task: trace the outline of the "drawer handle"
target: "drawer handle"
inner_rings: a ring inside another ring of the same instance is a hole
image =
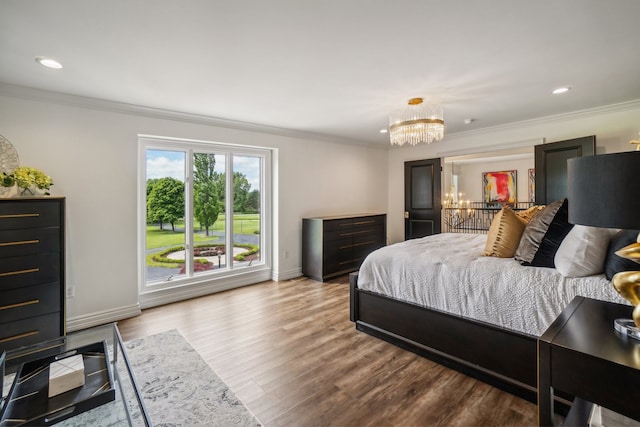
[[[0,219],[20,218],[33,217],[38,217],[41,215],[38,213],[27,213],[25,214],[10,214],[0,215]]]
[[[4,338],[0,338],[0,343],[3,343],[18,339],[27,337],[35,335],[39,333],[39,330],[34,330],[20,334]]]
[[[344,249],[348,248],[361,246],[368,245],[376,242],[374,241],[369,241],[365,242],[356,244],[340,246],[339,249]]]
[[[36,240],[17,241],[11,242],[6,242],[0,243],[0,246],[10,246],[21,245],[32,244],[36,244],[40,243],[40,240],[38,239],[34,239]]]
[[[360,261],[364,258],[361,257],[359,258],[358,258],[346,261],[340,262],[339,261],[338,265],[349,264],[355,262]]]
[[[38,269],[40,268],[31,268],[33,269],[28,269],[24,270],[14,271],[2,273],[0,273],[0,277],[15,275],[30,273],[37,272],[41,271]]]
[[[13,304],[2,306],[0,306],[0,310],[4,310],[16,308],[30,305],[37,304],[41,301],[37,299],[33,299],[35,300],[31,300]]]
[[[363,234],[367,234],[371,232],[371,230],[364,230],[362,231],[353,232],[347,233],[342,233],[338,235],[341,237],[355,235]]]

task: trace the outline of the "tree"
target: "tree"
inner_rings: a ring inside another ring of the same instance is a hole
[[[245,206],[245,213],[258,213],[260,210],[260,195],[259,190],[252,190],[248,194]]]
[[[219,197],[219,174],[214,171],[215,165],[215,155],[204,153],[194,153],[194,216],[205,229],[205,234],[209,237],[209,228],[216,222],[221,209],[221,205]]]
[[[165,222],[169,222],[172,226],[172,230],[175,231],[175,221],[184,217],[185,209],[184,183],[174,178],[168,177],[147,181],[147,222],[152,223],[159,222],[161,231]]]
[[[244,213],[247,212],[246,207],[247,200],[249,192],[251,185],[248,181],[246,176],[239,172],[234,172],[233,180],[234,190],[234,212],[240,212]]]
[[[146,193],[147,197],[149,196],[155,184],[156,184],[161,180],[158,178],[151,178],[146,180]]]

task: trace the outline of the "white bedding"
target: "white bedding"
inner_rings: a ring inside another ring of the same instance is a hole
[[[444,233],[423,238],[410,240],[381,248],[370,254],[361,265],[358,280],[359,288],[423,306],[486,322],[535,336],[540,336],[571,300],[577,295],[628,304],[616,291],[603,274],[581,278],[566,278],[552,268],[522,266],[512,258],[485,257],[481,255],[485,245],[487,235],[451,233]]]

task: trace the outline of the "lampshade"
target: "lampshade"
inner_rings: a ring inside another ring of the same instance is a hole
[[[570,223],[599,227],[630,229],[640,229],[640,189],[637,185],[640,168],[640,151],[628,152],[572,158],[567,161],[568,197],[568,218]]]

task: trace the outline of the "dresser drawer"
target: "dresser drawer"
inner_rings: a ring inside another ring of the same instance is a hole
[[[61,323],[61,312],[49,314],[0,324],[0,352],[6,349],[10,349],[33,344],[58,337],[64,334]]]
[[[22,287],[0,292],[0,323],[8,322],[12,320],[18,320],[48,313],[61,311],[61,292],[59,283],[50,283],[42,285]]]
[[[342,219],[336,219],[328,220],[324,221],[324,231],[338,231],[352,228],[353,220],[352,218],[344,218]]]
[[[381,215],[379,216],[375,216],[355,218],[353,219],[352,226],[354,228],[360,228],[364,227],[375,228],[382,228],[385,224],[385,217]]]
[[[16,288],[22,286],[28,286],[56,282],[60,282],[61,272],[60,253],[45,253],[19,257],[4,258],[0,258],[0,291]]]
[[[59,226],[61,222],[61,204],[48,200],[43,201],[13,201],[5,202],[0,204],[0,229],[4,230],[28,228],[37,228],[53,226]]]
[[[0,231],[0,258],[21,256],[46,252],[59,252],[61,247],[61,238],[60,233],[61,231],[59,227],[49,227],[45,228],[21,229]]]

